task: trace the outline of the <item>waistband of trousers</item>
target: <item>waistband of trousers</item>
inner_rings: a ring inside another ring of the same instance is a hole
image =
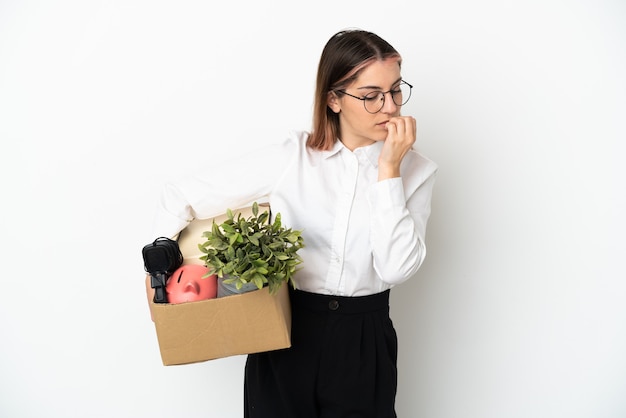
[[[342,314],[356,314],[376,311],[389,308],[389,301],[390,289],[380,293],[371,295],[350,297],[346,296],[337,296],[313,293],[300,290],[291,289],[291,301],[293,308],[302,308],[319,312],[326,312]]]

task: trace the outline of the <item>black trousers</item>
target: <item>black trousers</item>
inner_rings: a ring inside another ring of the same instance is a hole
[[[389,291],[370,296],[358,297],[341,297],[321,295],[291,290],[292,317],[292,348],[249,355],[246,362],[244,392],[244,417],[250,418],[396,418],[395,399],[397,387],[397,340],[396,333],[389,315]]]

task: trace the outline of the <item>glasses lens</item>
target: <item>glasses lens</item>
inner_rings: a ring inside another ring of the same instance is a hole
[[[374,91],[364,96],[364,100],[365,109],[370,113],[376,113],[382,109],[384,104],[385,98],[383,93],[379,91]]]
[[[397,106],[401,106],[408,102],[410,98],[411,94],[411,88],[407,83],[402,82],[398,87],[392,90],[391,94],[394,102]]]

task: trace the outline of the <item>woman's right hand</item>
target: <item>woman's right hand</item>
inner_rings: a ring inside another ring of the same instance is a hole
[[[390,119],[386,125],[388,134],[379,157],[378,180],[400,177],[400,167],[402,160],[406,154],[412,147],[416,140],[417,126],[415,118],[411,116],[398,116]]]

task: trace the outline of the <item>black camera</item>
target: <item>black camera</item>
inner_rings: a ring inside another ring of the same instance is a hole
[[[183,257],[177,241],[164,237],[160,237],[151,243],[143,247],[142,253],[143,257],[145,270],[150,274],[151,280],[151,287],[155,290],[154,303],[168,303],[165,287],[168,279],[175,270],[182,265]]]

